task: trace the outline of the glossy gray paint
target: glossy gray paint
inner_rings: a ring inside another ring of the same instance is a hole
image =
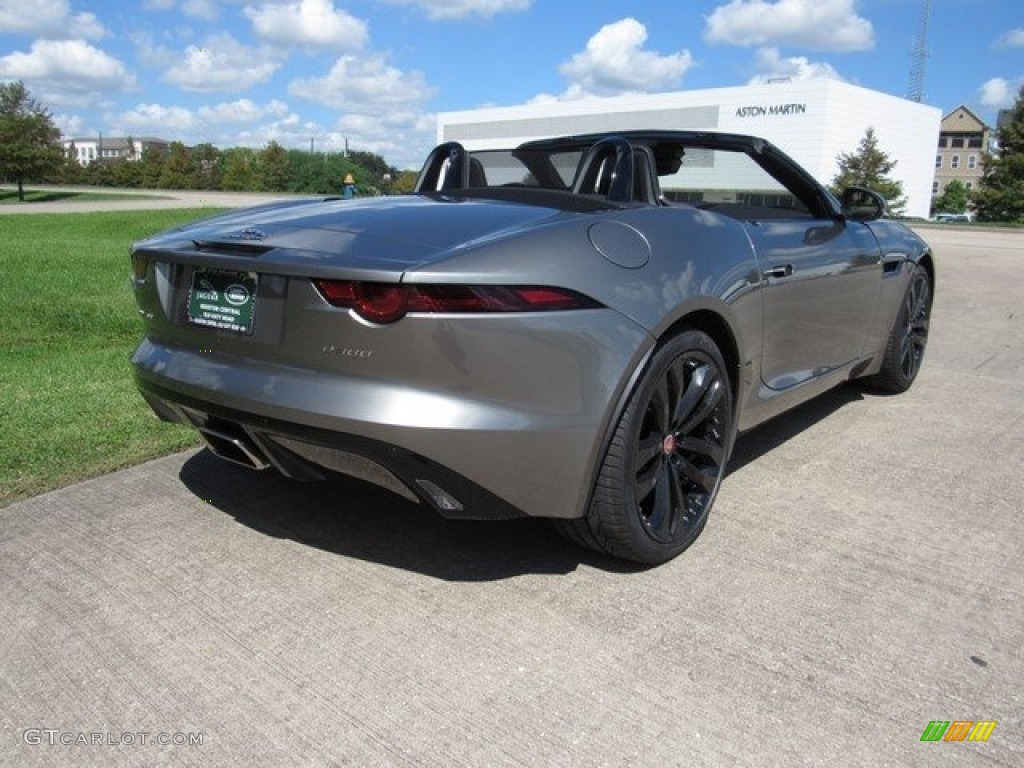
[[[811,220],[749,220],[687,206],[625,206],[582,211],[452,194],[354,201],[308,201],[233,213],[174,230],[136,245],[133,253],[147,265],[134,290],[147,331],[133,358],[138,385],[163,417],[202,425],[207,414],[229,413],[259,440],[309,440],[306,458],[325,455],[307,430],[371,440],[432,461],[529,516],[577,517],[586,510],[593,476],[632,385],[658,341],[695,317],[714,317],[728,335],[718,343],[736,348],[734,382],[740,430],[747,429],[853,374],[870,373],[876,366],[912,265],[927,255],[926,245],[901,225],[846,220],[816,188],[827,214]],[[477,315],[409,315],[396,323],[378,326],[326,303],[311,283],[310,277],[430,284],[550,285],[572,289],[601,303],[601,308],[537,314]],[[249,336],[189,325],[184,312],[193,269],[196,265],[258,273],[257,322]],[[400,476],[409,466],[396,460],[391,469]],[[387,449],[373,455],[387,467]],[[467,515],[488,517],[488,510],[475,509]]]

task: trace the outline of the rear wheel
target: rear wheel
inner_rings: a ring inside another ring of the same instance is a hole
[[[916,378],[922,364],[928,338],[932,299],[931,283],[927,270],[919,264],[913,272],[893,328],[890,333],[880,370],[877,374],[866,379],[866,385],[878,391],[892,393],[901,393],[909,389]]]
[[[579,543],[625,559],[651,564],[666,562],[684,550],[701,534],[721,482],[733,435],[733,413],[731,389],[722,356],[710,336],[691,329],[672,338],[655,353],[638,382],[621,417],[599,471],[590,508],[583,519],[559,522],[563,533]]]

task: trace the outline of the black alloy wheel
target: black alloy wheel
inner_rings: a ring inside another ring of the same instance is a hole
[[[919,267],[920,272],[916,271],[905,296],[901,315],[904,321],[900,343],[900,367],[904,378],[912,382],[921,367],[928,338],[931,298],[930,285],[927,274]]]
[[[634,450],[635,462],[632,492],[637,511],[648,535],[659,543],[670,544],[680,535],[703,523],[724,468],[726,444],[722,429],[728,419],[722,408],[727,404],[728,383],[711,357],[700,350],[690,350],[674,359],[658,380],[647,402]]]
[[[880,392],[901,393],[909,389],[919,373],[924,357],[928,340],[932,302],[932,286],[929,274],[923,266],[918,265],[913,270],[895,322],[889,337],[879,373],[865,380],[870,387]]]
[[[622,415],[601,466],[588,515],[580,521],[566,521],[560,527],[573,540],[619,557],[647,564],[663,563],[685,550],[700,535],[712,507],[729,456],[733,435],[733,401],[730,383],[721,354],[712,339],[700,331],[688,330],[669,339],[651,358]]]

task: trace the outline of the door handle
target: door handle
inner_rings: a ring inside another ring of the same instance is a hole
[[[766,270],[763,274],[765,278],[782,278],[791,276],[793,272],[793,267],[790,263],[785,265],[777,266]]]

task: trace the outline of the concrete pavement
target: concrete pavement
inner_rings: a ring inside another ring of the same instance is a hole
[[[62,200],[0,205],[0,215],[7,214],[84,213],[115,210],[138,210],[192,208],[236,208],[258,205],[282,199],[309,197],[311,195],[296,195],[277,193],[129,189],[84,187],[43,187],[32,185],[33,190],[61,192],[81,192],[105,194],[128,194],[140,198],[123,200]],[[11,191],[12,187],[0,186],[0,190]]]
[[[657,569],[634,569],[578,550],[556,538],[541,521],[457,524],[355,480],[304,486],[227,465],[200,451],[176,455],[0,509],[0,766],[285,765],[424,766],[1018,766],[1024,761],[1024,565],[1024,338],[1017,276],[1024,265],[1024,234],[929,228],[940,271],[931,342],[920,380],[906,396],[879,397],[846,386],[742,438],[708,528],[690,552]],[[985,743],[920,742],[932,720],[994,720],[998,723]]]

